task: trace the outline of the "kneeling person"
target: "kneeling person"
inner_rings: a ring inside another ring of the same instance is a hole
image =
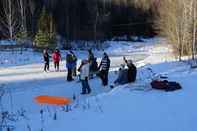
[[[120,66],[118,73],[118,77],[114,82],[115,86],[119,85],[123,85],[128,83],[128,68],[127,70],[123,64],[121,64],[121,68]]]
[[[129,83],[134,82],[135,82],[137,73],[137,69],[135,65],[133,64],[132,60],[126,60],[125,56],[124,58],[123,58],[128,68],[128,81]]]
[[[112,85],[109,87],[114,88],[114,86],[123,85],[128,83],[135,82],[137,73],[137,69],[135,65],[133,64],[131,60],[126,60],[125,56],[124,58],[123,58],[127,66],[127,69],[123,67],[125,66],[122,64],[120,70],[119,68],[118,78],[114,81],[114,85]]]

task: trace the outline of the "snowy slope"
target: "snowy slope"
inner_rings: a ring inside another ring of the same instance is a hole
[[[197,108],[194,103],[197,96],[195,85],[197,85],[195,78],[197,77],[197,70],[192,70],[184,63],[176,62],[174,58],[172,57],[170,48],[162,39],[157,39],[157,40],[145,43],[133,44],[125,43],[121,48],[121,45],[110,47],[106,52],[113,52],[110,55],[115,69],[122,61],[122,56],[128,55],[128,49],[132,50],[130,58],[134,58],[133,52],[138,55],[143,53],[146,54],[144,58],[135,58],[139,71],[136,83],[147,84],[142,82],[149,82],[150,78],[146,71],[148,67],[152,68],[155,73],[160,74],[164,74],[168,76],[170,80],[175,80],[181,83],[183,90],[172,92],[164,92],[155,90],[145,91],[135,90],[127,87],[134,87],[134,84],[122,86],[116,88],[112,90],[108,87],[106,88],[101,86],[99,78],[94,79],[89,82],[93,91],[90,95],[80,96],[81,87],[80,83],[74,82],[66,83],[66,73],[64,69],[64,61],[61,66],[62,72],[54,72],[46,73],[42,72],[42,66],[41,61],[37,63],[34,61],[30,64],[18,66],[7,67],[3,66],[0,70],[0,83],[5,84],[5,89],[6,93],[2,99],[4,110],[8,110],[12,112],[21,111],[21,107],[25,110],[24,117],[19,117],[20,119],[15,122],[8,122],[9,124],[14,126],[16,131],[23,131],[30,130],[34,131],[43,129],[43,131],[58,131],[62,130],[79,131],[107,131],[111,130],[116,131],[181,131],[193,131],[197,130],[196,126]],[[50,95],[65,96],[71,98],[76,95],[76,99],[71,106],[71,111],[65,112],[61,107],[53,106],[42,106],[35,103],[34,98],[39,95]],[[116,73],[112,72],[110,74],[110,83],[112,83],[116,77]],[[77,52],[77,54],[81,59],[87,56],[86,52]],[[100,57],[103,52],[96,52],[96,56]],[[45,111],[41,118],[40,110]],[[57,119],[53,120],[56,112]],[[38,57],[32,57],[36,59],[40,57]]]

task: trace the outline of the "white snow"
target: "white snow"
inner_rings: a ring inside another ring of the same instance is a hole
[[[108,87],[102,87],[101,84],[100,79],[96,78],[90,81],[90,85],[92,89],[92,94],[84,96],[80,95],[81,89],[81,84],[75,81],[71,82],[66,81],[65,61],[62,61],[61,66],[61,72],[54,72],[52,62],[51,65],[51,72],[47,73],[43,72],[42,57],[40,53],[35,53],[31,51],[24,52],[23,55],[12,54],[8,52],[0,52],[1,58],[4,62],[0,66],[0,83],[5,91],[2,101],[3,110],[7,110],[14,113],[25,110],[24,115],[26,117],[21,117],[15,122],[8,121],[8,124],[15,127],[14,131],[24,131],[29,130],[34,131],[43,129],[43,131],[58,131],[62,130],[77,131],[162,131],[193,131],[197,130],[196,123],[197,115],[195,101],[197,98],[197,88],[194,86],[197,85],[197,70],[191,69],[187,64],[176,61],[172,55],[171,47],[167,44],[164,39],[159,38],[155,38],[142,43],[118,42],[108,42],[111,46],[104,51],[109,52],[112,63],[112,70],[115,70],[122,62],[122,56],[126,56],[129,58],[134,59],[135,63],[138,67],[138,74],[136,83],[117,87],[112,90]],[[156,74],[164,74],[168,76],[169,80],[178,81],[184,89],[172,92],[166,92],[154,90],[145,91],[141,90],[134,90],[138,84],[149,86],[150,78],[151,76],[147,70],[147,68],[152,68]],[[60,107],[50,105],[46,106],[40,105],[35,102],[34,98],[39,95],[63,96],[72,99],[74,95],[76,98],[71,105],[71,111],[66,112]],[[77,56],[82,59],[87,57],[87,53],[83,51],[76,51]],[[109,77],[111,84],[115,80],[116,76],[115,72],[110,72]],[[102,55],[102,51],[94,51],[99,60]],[[40,110],[44,110],[43,117],[41,117]],[[54,120],[55,111],[57,116],[57,120]],[[6,64],[5,60],[9,61]],[[65,50],[61,52],[64,54]]]
[[[0,46],[3,45],[16,45],[16,42],[12,40],[0,40]]]

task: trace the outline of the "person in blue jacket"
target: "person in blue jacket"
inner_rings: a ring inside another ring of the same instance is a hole
[[[72,81],[73,79],[73,70],[75,66],[75,64],[72,54],[69,52],[66,57],[66,65],[68,73],[67,76],[67,81]]]

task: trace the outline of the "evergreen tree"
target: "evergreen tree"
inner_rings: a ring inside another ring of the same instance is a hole
[[[47,48],[54,49],[52,48],[56,47],[56,42],[55,38],[56,36],[54,30],[53,18],[52,15],[49,15],[46,10],[47,9],[43,8],[40,18],[38,22],[38,29],[39,29],[35,37],[34,42],[36,45],[36,47],[43,48]]]
[[[17,32],[16,36],[16,40],[18,44],[24,44],[27,39],[28,36],[27,31],[22,30],[22,31]]]

